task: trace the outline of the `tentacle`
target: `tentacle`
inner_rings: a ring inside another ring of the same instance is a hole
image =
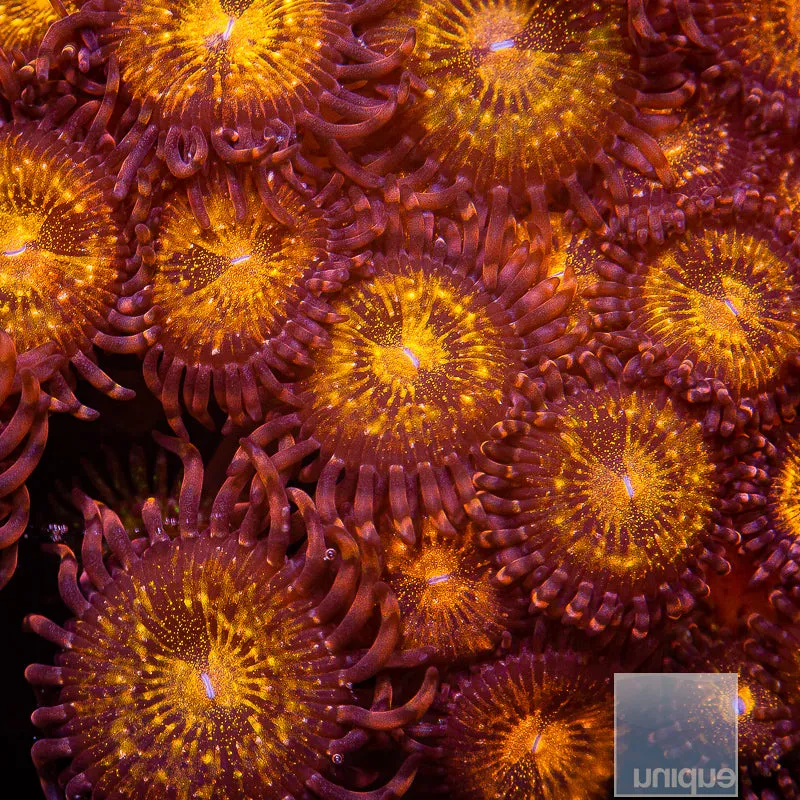
[[[99,108],[88,130],[82,146],[89,152],[94,152],[98,147],[99,142],[108,134],[108,125],[114,110],[120,86],[120,74],[117,56],[110,56],[104,94]]]
[[[48,30],[41,43],[36,61],[36,70],[37,78],[43,83],[47,83],[51,65],[56,62],[56,51],[66,43],[76,37],[77,31],[83,28],[96,29],[109,24],[115,19],[116,14],[106,11],[82,10],[54,22]]]
[[[456,531],[445,513],[440,490],[435,474],[429,462],[425,462],[419,465],[419,477],[421,496],[427,513],[436,528],[446,534],[456,535]]]
[[[352,82],[380,78],[402,66],[414,49],[416,38],[416,31],[412,27],[407,32],[399,46],[394,51],[383,57],[366,62],[336,65],[336,74],[339,79],[346,82]]]
[[[287,434],[300,429],[301,421],[299,414],[293,413],[292,414],[282,415],[266,422],[250,434],[248,440],[256,447],[265,449],[274,442]],[[233,475],[245,468],[251,463],[250,459],[243,447],[235,454],[228,470],[228,475]]]
[[[47,618],[37,614],[28,615],[24,620],[24,626],[27,630],[36,634],[48,641],[64,650],[70,650],[76,636],[73,633],[66,630]]]
[[[337,709],[337,722],[356,725],[370,730],[387,731],[410,724],[419,720],[429,708],[435,697],[439,683],[439,677],[438,670],[434,667],[428,667],[422,685],[414,697],[402,706],[386,711],[374,711],[356,706],[344,706]]]
[[[40,389],[38,380],[32,373],[26,370],[21,376],[22,393],[13,415],[0,432],[0,462],[5,460],[21,443],[30,430],[37,413]]]
[[[135,398],[135,392],[120,385],[114,381],[95,363],[79,350],[72,358],[71,362],[76,368],[80,375],[86,379],[91,385],[108,396],[118,400],[129,400]]]
[[[270,527],[268,537],[268,562],[275,566],[281,566],[284,562],[290,541],[290,511],[288,499],[283,483],[272,459],[249,439],[242,439],[240,444],[251,460],[261,481],[268,492],[269,499]]]
[[[630,25],[638,36],[645,41],[658,41],[663,37],[655,31],[647,15],[645,8],[645,0],[628,0],[628,5]]]
[[[155,431],[152,436],[158,444],[165,449],[177,455],[183,463],[184,472],[181,484],[179,500],[179,529],[181,537],[190,537],[198,534],[199,515],[204,477],[204,468],[200,454],[194,446],[180,439],[165,436]]]
[[[99,506],[104,538],[112,552],[126,570],[129,570],[140,560],[133,547],[129,536],[117,514],[110,510],[104,504]]]
[[[391,465],[389,472],[389,498],[393,520],[397,526],[398,532],[404,542],[411,544],[415,543],[416,537],[413,525],[406,483],[406,474],[401,465]]]
[[[116,336],[100,330],[93,335],[92,342],[103,351],[126,355],[140,355],[155,344],[161,332],[161,326],[152,326],[147,329],[138,333],[131,335]],[[130,392],[126,388],[124,392]]]
[[[257,162],[274,151],[277,141],[273,136],[265,138],[262,143],[257,146],[248,146],[238,147],[234,146],[239,142],[239,133],[232,129],[219,127],[211,131],[211,144],[216,154],[224,161],[231,164],[236,164]]]
[[[4,331],[0,331],[0,405],[3,404],[8,397],[12,389],[17,372],[17,357],[15,345],[13,339]]]
[[[208,411],[208,406],[210,399],[212,384],[212,372],[210,366],[206,365],[200,365],[197,369],[193,390],[191,402],[189,409],[191,415],[207,428],[210,430],[215,430],[215,425]]]
[[[75,617],[80,617],[90,610],[90,604],[79,588],[78,581],[78,563],[71,549],[64,545],[55,545],[53,549],[61,559],[58,577],[59,594],[67,607]]]
[[[303,568],[292,584],[294,590],[302,594],[309,593],[317,583],[325,571],[325,561],[327,552],[325,538],[321,518],[312,500],[306,493],[294,488],[290,488],[286,491],[288,496],[297,506],[307,533],[307,542]]]
[[[473,484],[473,477],[459,458],[452,453],[446,460],[446,464],[453,478],[457,494],[468,516],[479,525],[483,525],[486,521],[486,516]]]
[[[72,494],[73,501],[80,510],[84,519],[84,533],[81,552],[84,570],[95,587],[101,591],[113,580],[105,564],[103,550],[103,524],[100,510],[97,504],[82,492],[76,489]]]
[[[361,568],[359,547],[351,535],[343,528],[333,526],[326,531],[326,537],[339,552],[339,566],[332,585],[327,594],[311,613],[312,619],[318,623],[327,623],[337,614],[339,610],[348,606],[354,595]]]
[[[87,421],[96,420],[99,416],[99,412],[84,405],[78,400],[67,383],[61,371],[55,373],[48,382],[48,390],[52,396],[49,409],[55,412],[68,413],[80,420]]]
[[[359,633],[361,632],[374,612],[377,586],[381,570],[377,555],[372,547],[362,544],[360,548],[361,552],[361,573],[359,586],[356,595],[344,617],[337,626],[327,637],[325,641],[326,647],[332,652],[338,652]],[[320,605],[315,612],[320,614]]]
[[[367,540],[367,528],[374,530],[375,521],[376,491],[377,472],[374,466],[367,464],[362,464],[359,471],[353,508],[353,518],[358,532],[363,540]]]
[[[44,451],[48,433],[48,413],[46,409],[39,414],[33,423],[26,443],[22,451],[16,458],[13,464],[0,474],[0,497],[8,495],[20,487],[29,476],[38,463]],[[47,402],[46,395],[42,399]]]
[[[159,132],[158,126],[150,123],[145,130],[141,137],[121,165],[112,194],[115,199],[120,201],[125,199],[130,191],[132,185],[138,171],[147,156],[152,150],[158,138]]]
[[[372,645],[367,652],[357,663],[342,672],[340,681],[344,683],[359,683],[376,674],[386,662],[395,649],[399,641],[401,632],[400,609],[396,598],[387,584],[380,583],[375,586],[374,595],[379,604],[381,613],[381,624],[377,635]]]
[[[332,783],[317,773],[311,776],[306,782],[306,786],[323,800],[391,800],[405,796],[416,776],[422,756],[418,754],[413,754],[406,759],[397,774],[384,786],[368,792],[359,792],[347,789]]]
[[[168,168],[175,177],[183,179],[189,179],[198,172],[206,162],[208,155],[208,143],[204,134],[196,125],[188,132],[176,126],[171,126],[168,131],[164,143],[164,157]],[[181,153],[181,144],[186,142],[187,158],[183,157]]]
[[[370,19],[381,17],[392,9],[396,4],[396,0],[363,0],[348,10],[345,18],[348,24],[353,25],[364,22]]]
[[[362,138],[382,128],[393,116],[397,107],[397,100],[394,96],[384,102],[372,117],[363,121],[352,123],[333,123],[306,112],[299,116],[299,121],[315,135],[324,138],[334,138],[340,141],[350,141]],[[368,68],[360,65],[350,65],[361,67],[361,71],[368,71]],[[346,70],[349,67],[341,67]]]
[[[6,519],[0,526],[0,550],[4,550],[15,544],[23,534],[28,523],[30,508],[30,498],[27,488],[23,485],[13,492],[7,499],[11,506],[11,510]]]
[[[171,360],[161,387],[160,397],[168,423],[177,436],[186,441],[190,440],[189,435],[182,418],[182,410],[180,404],[180,388],[186,364],[182,359],[176,357]]]
[[[338,481],[345,469],[344,461],[334,456],[324,466],[318,479],[315,494],[316,505],[323,520],[328,524],[340,523],[338,510],[336,504],[336,491]]]

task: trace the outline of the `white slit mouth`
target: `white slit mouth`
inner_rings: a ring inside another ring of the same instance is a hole
[[[200,676],[205,688],[206,693],[208,698],[212,700],[215,698],[215,692],[210,678],[207,673],[203,672]]]
[[[739,312],[735,305],[734,305],[732,301],[726,298],[724,301],[726,305],[733,314],[737,317],[739,316]]]
[[[630,499],[633,499],[634,495],[634,491],[631,480],[628,475],[623,475],[622,479]]]
[[[410,348],[404,346],[403,351],[408,358],[414,366],[415,368],[419,368],[420,363],[419,359],[413,352]]]

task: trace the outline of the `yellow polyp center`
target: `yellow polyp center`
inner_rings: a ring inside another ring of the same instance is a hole
[[[740,672],[735,712],[738,718],[738,737],[740,758],[764,757],[775,744],[775,722],[761,718],[758,712],[762,710],[769,712],[782,704],[781,700],[766,688],[755,683],[752,678],[745,676]]]
[[[717,712],[724,728],[724,735],[730,737],[730,726],[733,721],[737,721],[739,759],[750,761],[763,758],[775,748],[777,726],[781,724],[780,720],[786,718],[785,704],[781,698],[754,678],[746,667],[747,661],[734,650],[717,658],[712,658],[705,666],[705,672],[738,673],[738,685],[737,694],[731,707],[729,692],[725,692],[724,707]]]
[[[245,625],[238,627],[234,636],[231,629],[234,623],[226,614],[215,613],[207,587],[200,587],[198,596],[199,605],[206,608],[207,618],[187,614],[187,610],[174,605],[167,607],[173,611],[157,633],[147,624],[137,625],[137,639],[132,645],[142,660],[145,697],[162,713],[164,722],[179,714],[183,729],[231,737],[241,733],[242,722],[253,713],[255,704],[269,700],[273,692],[272,672],[281,647],[258,637],[254,630]],[[142,601],[145,607],[152,607],[152,597],[142,592]],[[260,663],[253,658],[259,651],[262,656],[267,655]],[[249,719],[245,726],[252,726],[255,720]]]
[[[770,492],[770,507],[773,513],[782,529],[781,534],[800,539],[800,446],[797,439],[793,437],[786,446],[785,451],[778,474]]]
[[[424,318],[404,318],[401,325],[400,342],[396,345],[385,346],[376,342],[372,342],[374,375],[382,382],[391,385],[404,396],[408,395],[413,396],[416,381],[420,379],[421,373],[438,373],[447,366],[449,356],[443,344]],[[413,297],[408,300],[413,303]]]
[[[617,399],[601,395],[582,397],[568,403],[561,409],[555,434],[536,434],[534,444],[539,469],[526,480],[536,491],[537,499],[525,521],[559,547],[563,558],[588,574],[608,571],[633,578],[654,573],[685,557],[686,551],[705,535],[710,521],[710,508],[716,489],[713,463],[709,460],[699,424],[680,419],[669,404],[660,409],[633,395]]]
[[[630,428],[626,430],[606,433],[604,444],[583,457],[587,505],[596,515],[600,528],[608,532],[613,540],[641,526],[650,526],[665,509],[664,504],[670,489],[669,469],[665,470],[663,460],[646,438],[640,438],[642,431]],[[611,552],[607,554],[608,565],[621,570],[645,568],[649,557],[645,548],[631,548],[627,555],[621,556]],[[587,543],[576,543],[575,552],[585,553]],[[664,455],[668,460],[678,454],[667,451]]]
[[[534,63],[538,60],[545,62],[546,58],[537,59],[533,56],[518,49],[514,44],[512,38],[504,41],[494,42],[489,48],[489,52],[482,60],[478,71],[481,78],[487,84],[501,84],[506,92],[521,93],[526,89],[529,71]]]
[[[196,3],[195,13],[183,15],[177,31],[177,37],[185,42],[188,47],[199,47],[201,41],[208,50],[218,50],[218,56],[223,56],[233,63],[247,58],[253,35],[257,30],[262,36],[261,45],[275,44],[268,37],[276,34],[276,28],[267,26],[260,27],[253,16],[247,13],[247,4],[238,9],[225,8],[219,0]]]
[[[515,763],[531,755],[536,755],[540,748],[545,726],[539,714],[533,714],[524,718],[508,733],[506,741],[506,753],[510,762]]]
[[[528,15],[522,8],[505,5],[501,5],[493,8],[484,8],[466,21],[464,32],[465,39],[475,50],[493,52],[503,52],[514,47],[514,39],[525,27],[528,21]]]
[[[733,229],[692,232],[661,253],[646,275],[642,293],[645,305],[634,313],[635,327],[643,329],[677,358],[688,358],[738,392],[761,392],[778,372],[788,354],[800,346],[800,307],[787,263],[782,256],[773,251],[768,240]]]
[[[673,132],[662,138],[661,143],[662,150],[670,163],[673,163],[678,160],[686,153],[689,148],[686,138],[678,135]]]
[[[34,129],[7,126],[0,135],[0,327],[12,336],[20,352],[52,341],[70,353],[83,344],[96,321],[105,318],[113,301],[112,289],[118,278],[116,259],[121,233],[101,189],[89,170],[73,158],[74,153],[66,144],[40,136]]]
[[[742,348],[748,345],[748,332],[753,323],[758,324],[759,313],[763,311],[761,299],[751,288],[741,281],[729,275],[722,275],[719,282],[717,295],[692,289],[688,294],[688,301],[698,321],[698,328],[703,329],[709,340],[713,340],[718,346],[724,347],[728,344]]]
[[[694,165],[692,156],[697,155],[694,151],[695,137],[692,136],[692,132],[681,129],[681,133],[672,133],[665,137],[659,142],[663,152],[675,172],[683,178],[690,177],[694,169],[704,169],[703,165]]]
[[[523,655],[519,659],[512,656],[499,667],[489,666],[474,671],[453,703],[448,720],[448,746],[442,754],[449,784],[469,787],[476,798],[502,798],[506,800],[554,800],[561,797],[584,800],[604,795],[613,767],[613,715],[607,683],[590,672],[566,662]]]
[[[633,443],[629,442],[622,447],[618,464],[610,465],[598,459],[590,468],[588,490],[589,502],[601,512],[607,525],[620,528],[635,522],[637,518],[650,516],[658,507],[658,502],[665,488],[657,459],[641,442]]]
[[[488,759],[489,753],[484,754],[487,767],[494,767],[494,780],[485,797],[542,798],[557,797],[556,791],[575,797],[589,797],[594,795],[588,788],[601,782],[609,769],[608,762],[597,757],[598,750],[609,748],[607,723],[604,719],[603,732],[594,730],[602,711],[587,697],[582,699],[582,709],[555,709],[544,713],[534,707],[520,719],[516,704],[509,703],[514,694],[510,694],[506,701],[509,705],[505,710],[509,716],[506,729],[500,735],[497,745],[497,764]],[[582,768],[576,769],[576,764],[584,760]],[[585,720],[575,714],[585,713]]]
[[[739,717],[748,716],[752,713],[756,705],[756,701],[750,686],[746,685],[740,687],[737,697],[737,701],[736,712]]]
[[[115,42],[125,80],[137,99],[155,101],[161,115],[167,120],[207,128],[215,124],[234,125],[244,114],[274,115],[290,96],[303,102],[297,91],[301,86],[313,92],[330,81],[318,51],[326,44],[333,44],[339,21],[328,0],[251,0],[233,3],[222,0],[192,0],[182,3],[154,0],[124,0],[116,28]],[[138,56],[145,50],[154,56],[145,63]]]
[[[0,294],[14,295],[20,302],[44,280],[48,280],[48,261],[37,252],[37,238],[42,226],[42,220],[32,215],[12,215],[0,213]]]
[[[453,442],[473,442],[501,409],[507,387],[521,365],[518,340],[500,316],[502,310],[491,303],[473,283],[454,278],[445,267],[439,271],[430,264],[420,270],[404,262],[355,287],[333,307],[348,320],[332,327],[331,348],[319,354],[318,366],[306,383],[314,398],[315,436],[347,462],[356,452],[380,464],[406,464],[441,458],[452,450]],[[356,448],[357,441],[365,444],[363,452]]]
[[[179,705],[187,716],[194,718],[195,722],[200,718],[205,716],[214,709],[229,710],[245,702],[246,693],[242,678],[246,681],[246,668],[237,663],[236,655],[223,649],[211,646],[205,657],[194,662],[185,661],[176,659],[171,668],[167,668],[168,682],[172,685],[170,690],[179,701]]]
[[[478,74],[486,85],[496,85],[504,91],[524,92],[531,67],[536,64],[543,66],[545,59],[540,57],[537,51],[524,46],[524,41],[517,41],[524,33],[529,16],[521,9],[504,7],[482,10],[466,26],[464,38],[466,47],[470,47],[478,65]]]
[[[460,574],[461,568],[460,560],[456,551],[445,546],[434,546],[426,549],[421,556],[408,570],[409,577],[418,580],[424,586],[419,602],[420,606],[437,605],[443,602],[457,606],[460,599],[458,595],[458,586],[454,592],[454,578]]]
[[[153,289],[154,301],[162,310],[165,342],[190,363],[221,363],[227,359],[251,353],[275,334],[303,276],[327,256],[318,218],[309,216],[303,230],[291,229],[274,220],[253,195],[248,198],[254,215],[245,222],[238,222],[227,198],[214,196],[206,201],[212,227],[206,230],[199,227],[184,196],[176,197],[166,205],[158,245]],[[277,195],[290,203],[290,210],[302,213],[303,209],[292,193],[285,189]]]
[[[424,523],[420,542],[412,547],[394,537],[387,548],[387,573],[389,582],[396,593],[401,610],[404,647],[428,646],[435,648],[438,654],[458,657],[488,650],[496,644],[503,630],[503,619],[497,594],[487,579],[491,566],[488,558],[484,558],[478,549],[472,528],[450,536],[440,534],[427,519]]]
[[[254,551],[235,542],[220,543],[200,534],[191,541],[176,541],[145,552],[137,566],[106,593],[99,592],[95,613],[78,622],[82,644],[68,653],[67,666],[75,747],[89,748],[101,739],[106,746],[92,755],[91,767],[96,778],[95,790],[126,797],[173,796],[180,799],[231,800],[247,797],[287,796],[294,784],[287,776],[312,773],[329,759],[320,743],[331,735],[327,709],[353,700],[352,692],[337,685],[338,667],[319,644],[328,630],[310,631],[309,603],[269,583],[274,572]],[[120,756],[126,759],[125,770],[119,770]]]
[[[25,215],[21,214],[10,214],[0,212],[0,256],[10,259],[14,259],[25,252],[29,246],[34,244],[42,226],[42,219],[32,214]]]
[[[556,720],[547,721],[541,714],[534,712],[515,725],[507,735],[505,745],[505,754],[508,764],[525,769],[531,773],[531,779],[541,773],[550,773],[562,763],[569,758],[569,747],[572,737],[570,727]]]
[[[522,184],[522,175],[533,171],[545,180],[556,179],[564,160],[584,161],[587,140],[608,141],[609,110],[616,100],[612,85],[623,78],[628,60],[616,14],[602,4],[577,6],[564,0],[465,0],[456,7],[442,0],[402,0],[393,12],[366,35],[369,45],[388,52],[412,26],[417,32],[417,44],[410,66],[430,87],[418,114],[426,135],[426,148],[453,173],[469,169],[479,187],[493,183]]]
[[[184,271],[186,286],[195,294],[200,292],[207,302],[211,296],[219,297],[226,294],[235,296],[252,290],[253,280],[266,279],[277,282],[282,276],[280,252],[298,244],[297,237],[283,236],[277,224],[274,229],[264,231],[258,241],[249,241],[239,231],[222,226],[217,227],[208,242],[190,245],[190,265]],[[201,241],[204,234],[195,228],[194,235]]]

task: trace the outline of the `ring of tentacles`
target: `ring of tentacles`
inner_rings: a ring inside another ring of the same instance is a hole
[[[705,425],[728,436],[752,420],[771,428],[782,418],[792,419],[799,396],[796,377],[800,351],[800,276],[792,232],[784,229],[761,205],[735,219],[719,204],[688,226],[685,233],[672,235],[663,246],[624,249],[613,244],[606,249],[609,260],[596,266],[601,280],[587,291],[598,340],[622,353],[627,360],[626,376],[633,380],[660,378],[682,397],[705,408]]]
[[[640,639],[666,615],[677,617],[691,609],[697,598],[708,594],[702,561],[727,569],[718,551],[724,542],[739,540],[719,512],[730,469],[704,435],[700,424],[660,392],[627,389],[603,376],[591,386],[584,382],[565,393],[557,376],[550,375],[555,388],[549,397],[540,390],[530,409],[495,426],[492,439],[484,444],[483,472],[475,477],[490,526],[481,536],[484,546],[497,550],[501,568],[496,577],[503,585],[519,582],[530,592],[531,606],[595,634],[622,625]]]
[[[79,403],[63,375],[63,365],[53,355],[70,362],[76,371],[101,391],[120,399],[130,399],[134,393],[118,385],[99,368],[93,357],[93,347],[116,353],[139,352],[152,332],[147,327],[133,335],[124,334],[125,317],[115,307],[120,294],[130,252],[123,215],[110,203],[108,179],[104,178],[99,157],[89,155],[81,148],[28,124],[9,124],[0,129],[0,326],[13,338],[17,351],[38,362],[38,379],[47,382],[48,390],[72,412],[86,418],[97,415]]]
[[[422,741],[435,748],[438,756],[431,764],[434,797],[437,791],[460,800],[487,800],[498,797],[516,800],[533,797],[552,800],[568,795],[581,800],[602,796],[613,769],[613,724],[610,697],[610,673],[604,666],[588,665],[584,659],[569,651],[537,654],[524,650],[520,654],[484,662],[469,672],[450,676],[448,691],[437,701],[425,721]]]
[[[320,137],[350,140],[382,127],[408,97],[409,81],[398,73],[413,43],[412,36],[401,42],[393,53],[378,58],[354,33],[353,26],[380,11],[380,0],[357,3],[308,0],[196,0],[190,3],[160,3],[153,0],[91,0],[50,27],[42,42],[36,64],[41,80],[64,61],[71,63],[70,78],[80,89],[82,74],[98,63],[105,65],[107,82],[120,80],[129,112],[121,119],[121,136],[134,145],[117,164],[119,197],[128,193],[138,168],[157,155],[175,177],[186,178],[199,173],[212,157],[233,164],[276,158],[282,161],[295,145],[298,124]]]
[[[581,185],[578,174],[595,164],[608,178],[621,204],[624,193],[614,161],[617,153],[636,149],[646,170],[670,186],[674,180],[663,154],[647,129],[645,110],[679,108],[694,91],[687,75],[663,92],[647,75],[647,59],[637,59],[626,44],[624,10],[617,2],[604,2],[587,5],[565,0],[544,3],[537,0],[459,0],[455,3],[432,0],[402,0],[386,18],[366,27],[365,39],[372,48],[385,52],[396,48],[409,27],[415,27],[418,42],[408,65],[422,83],[423,95],[400,113],[399,127],[452,178],[462,174],[469,178],[476,190],[484,192],[496,185],[509,186],[516,199],[528,192],[541,199],[547,185],[560,182],[587,223],[598,231],[608,230]],[[662,54],[661,68],[669,62],[679,75],[681,59],[674,54]]]

